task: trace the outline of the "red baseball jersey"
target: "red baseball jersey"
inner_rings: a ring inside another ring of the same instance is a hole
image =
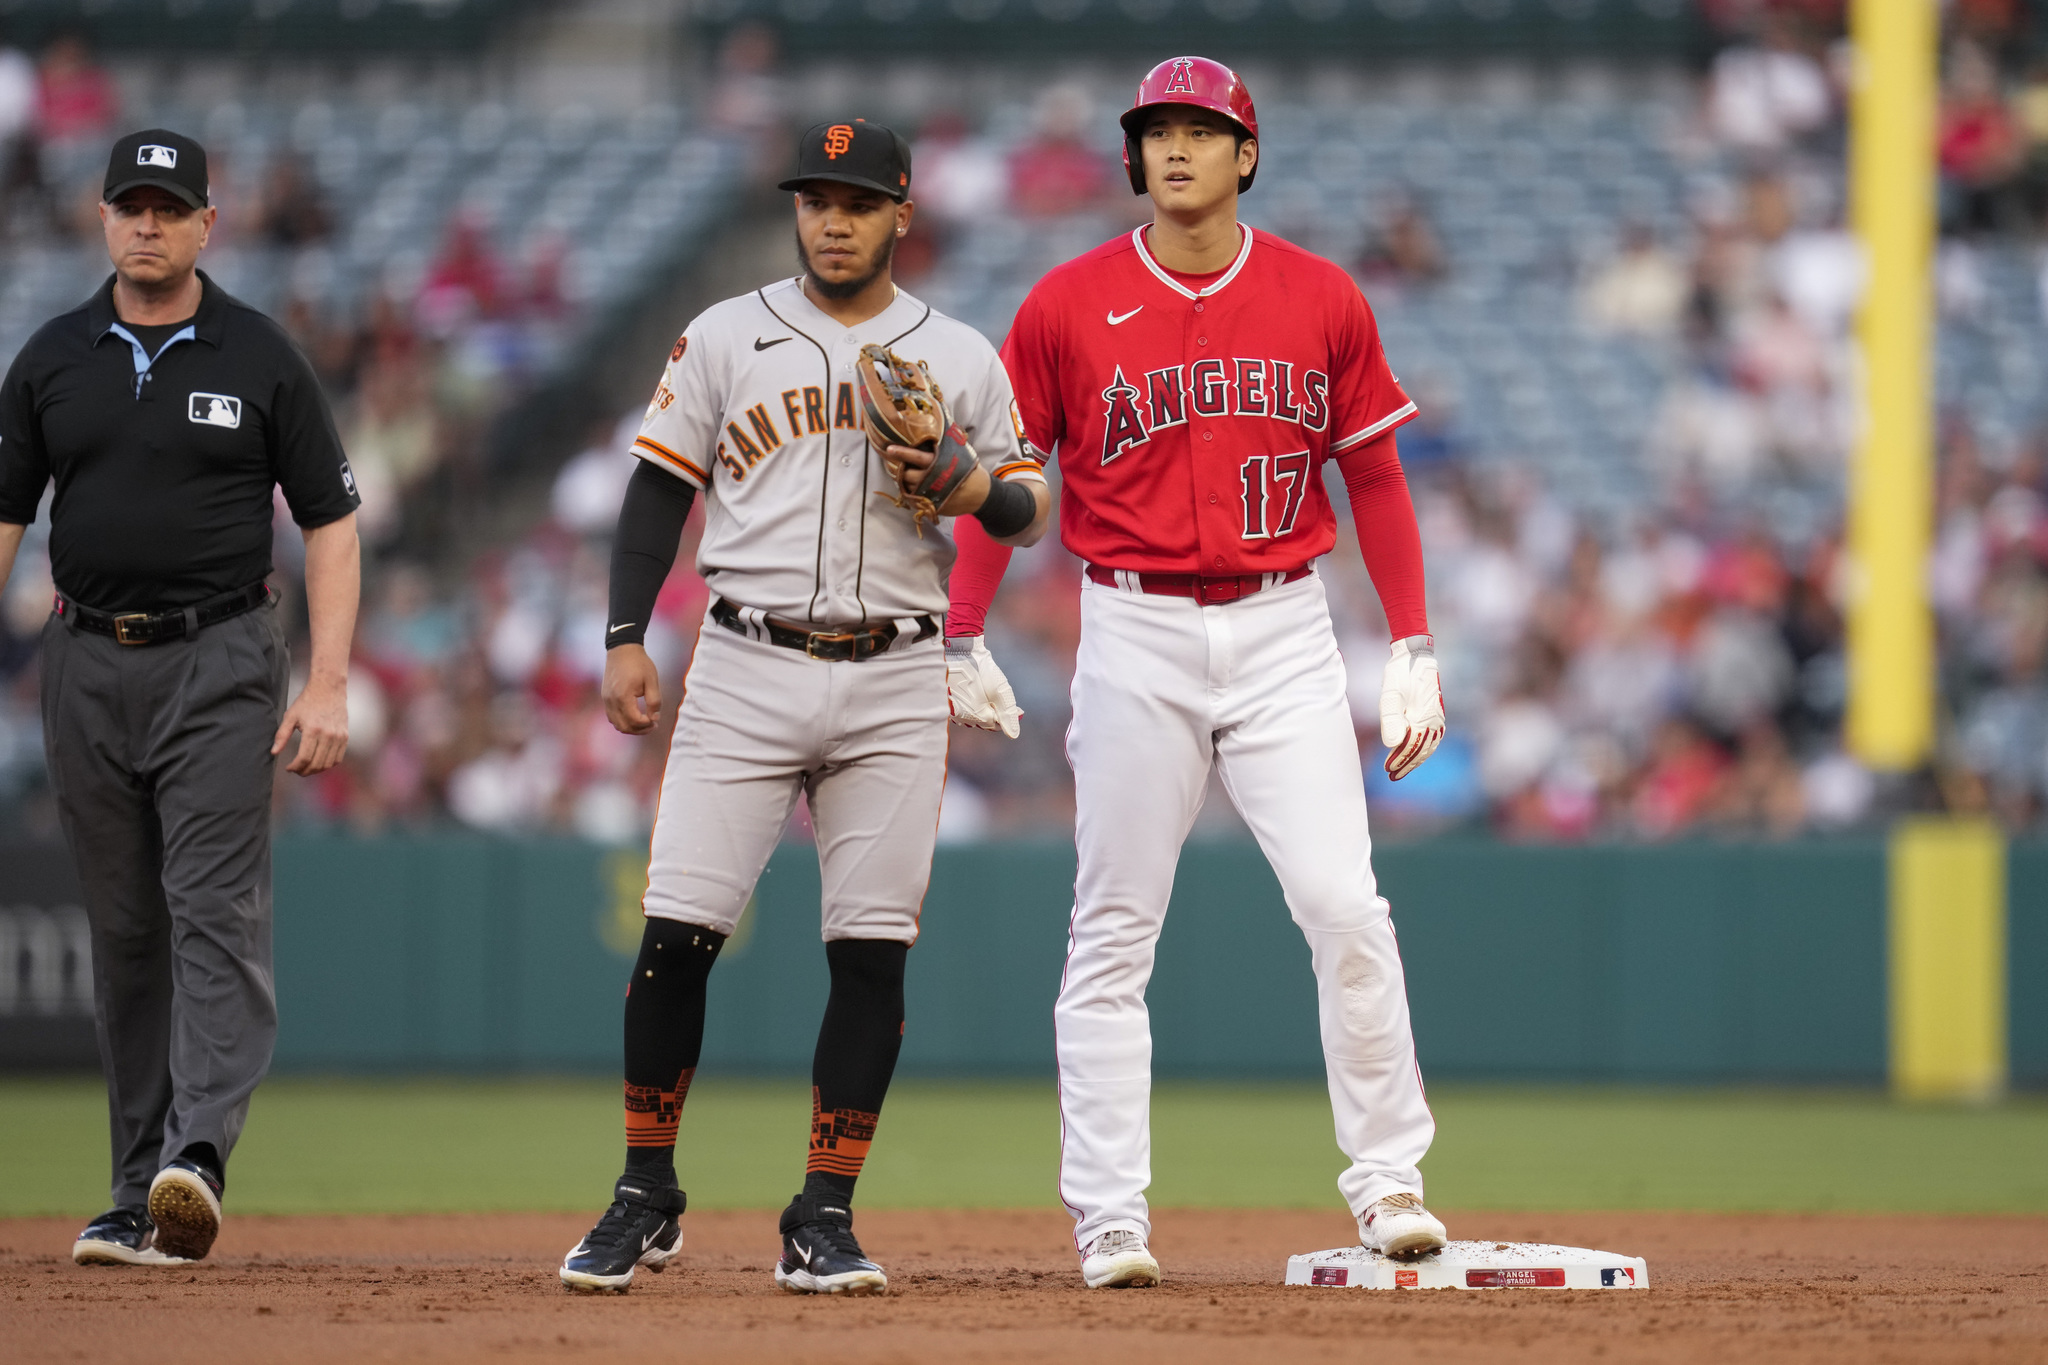
[[[1244,227],[1242,249],[1226,271],[1202,288],[1183,282],[1152,259],[1140,228],[1047,273],[1026,299],[1000,352],[1016,393],[1026,437],[1041,451],[1057,450],[1062,474],[1061,535],[1070,552],[1110,569],[1219,575],[1290,571],[1331,550],[1336,524],[1321,478],[1321,463],[1401,424],[1417,411],[1387,366],[1373,314],[1350,275],[1334,264],[1267,233]]]

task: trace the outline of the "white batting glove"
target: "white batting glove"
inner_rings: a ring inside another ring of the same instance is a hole
[[[1446,720],[1432,635],[1418,635],[1395,641],[1385,670],[1380,708],[1382,742],[1389,750],[1383,766],[1391,779],[1397,781],[1414,771],[1431,755],[1445,734]]]
[[[1013,739],[1019,736],[1021,710],[1016,704],[1013,690],[980,636],[949,638],[945,642],[949,707],[953,723],[1002,733]]]

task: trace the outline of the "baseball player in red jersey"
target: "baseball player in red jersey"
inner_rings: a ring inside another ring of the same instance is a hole
[[[1144,996],[1179,854],[1214,768],[1278,875],[1291,915],[1310,943],[1336,1135],[1351,1164],[1338,1181],[1367,1246],[1402,1257],[1441,1247],[1445,1229],[1423,1206],[1419,1162],[1435,1133],[1415,1058],[1402,967],[1386,901],[1375,890],[1362,777],[1340,657],[1315,560],[1333,548],[1336,528],[1322,466],[1335,459],[1344,477],[1367,565],[1393,631],[1381,706],[1387,772],[1402,778],[1431,754],[1445,729],[1415,520],[1393,433],[1416,410],[1387,367],[1373,314],[1350,277],[1334,264],[1237,221],[1237,202],[1258,167],[1257,117],[1241,79],[1217,62],[1183,56],[1155,67],[1122,120],[1132,189],[1153,196],[1154,221],[1047,274],[1025,301],[1002,349],[1030,443],[1060,458],[1062,540],[1086,565],[1068,752],[1076,778],[1078,873],[1069,954],[1055,1016],[1063,1127],[1062,1197],[1074,1215],[1083,1276],[1090,1287],[1156,1285],[1161,1272],[1148,1243],[1150,1035]],[[1009,551],[969,531],[953,579],[948,636],[976,635]]]

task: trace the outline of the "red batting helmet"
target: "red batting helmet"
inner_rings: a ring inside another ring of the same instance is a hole
[[[1141,80],[1133,105],[1120,119],[1125,135],[1124,161],[1135,194],[1145,194],[1143,159],[1137,144],[1143,129],[1144,111],[1153,105],[1182,104],[1208,109],[1231,119],[1253,139],[1258,137],[1257,119],[1250,93],[1237,73],[1220,63],[1203,57],[1182,56],[1161,62]],[[1251,174],[1240,177],[1238,189],[1241,194],[1251,186],[1257,167]]]

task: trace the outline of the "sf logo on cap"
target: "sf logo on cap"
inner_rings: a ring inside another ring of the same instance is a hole
[[[850,150],[854,129],[848,124],[839,124],[828,128],[823,145],[829,159],[834,159]]]
[[[168,168],[175,168],[177,161],[177,152],[175,148],[156,144],[143,144],[137,150],[137,165]]]

